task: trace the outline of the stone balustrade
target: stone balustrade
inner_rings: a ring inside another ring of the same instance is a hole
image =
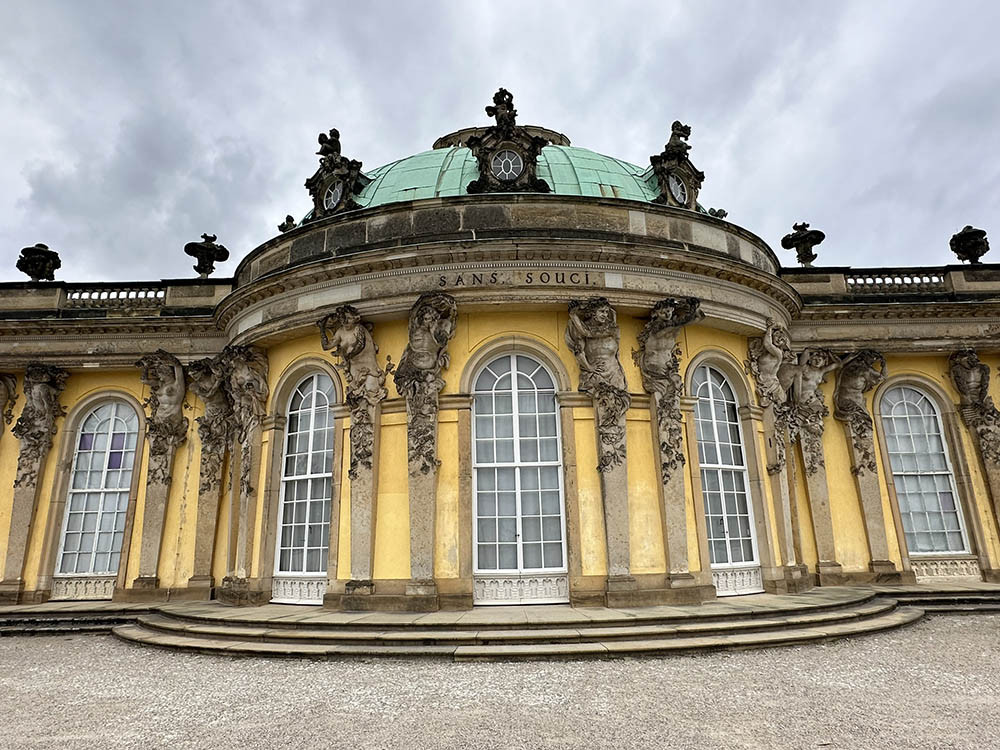
[[[1000,264],[983,264],[978,266],[958,265],[934,267],[870,268],[831,267],[785,268],[780,271],[781,278],[799,292],[807,306],[812,302],[843,301],[859,302],[865,300],[892,301],[893,296],[910,299],[915,295],[931,297],[984,297],[1000,296]]]
[[[37,318],[86,316],[91,317],[110,317],[124,315],[157,316],[164,315],[211,315],[215,308],[232,290],[232,279],[181,279],[156,281],[75,283],[62,281],[37,283],[27,282],[0,283],[0,315],[9,318]]]

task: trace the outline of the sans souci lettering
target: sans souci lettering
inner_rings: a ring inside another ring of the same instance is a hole
[[[592,286],[598,283],[597,274],[585,271],[495,271],[467,272],[439,275],[437,287],[494,286],[566,285],[571,286]]]

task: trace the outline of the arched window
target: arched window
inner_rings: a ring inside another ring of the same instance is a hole
[[[278,541],[272,592],[272,602],[321,603],[326,589],[326,577],[329,543],[329,522],[331,509],[333,450],[333,417],[329,408],[334,399],[334,384],[327,373],[314,373],[302,380],[292,394],[288,407],[278,526]]]
[[[474,511],[475,603],[553,602],[568,601],[561,449],[555,390],[552,376],[537,360],[521,354],[505,354],[491,360],[474,379]]]
[[[120,558],[138,437],[138,416],[131,406],[121,400],[109,400],[97,406],[82,421],[75,443],[75,451],[55,573],[56,577],[108,577],[117,575]],[[92,598],[85,592],[77,591],[72,597]]]
[[[887,389],[880,402],[881,421],[907,548],[911,555],[952,553],[964,554],[970,551],[940,418],[932,399],[914,387],[901,385]]]
[[[697,399],[695,417],[700,471],[707,530],[707,538],[714,582],[719,595],[759,592],[763,590],[755,536],[751,497],[736,396],[725,376],[711,365],[700,365],[694,373],[692,388]]]

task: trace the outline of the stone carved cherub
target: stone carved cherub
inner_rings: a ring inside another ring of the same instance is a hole
[[[320,133],[318,137],[318,141],[320,148],[317,154],[321,159],[329,159],[333,162],[339,161],[341,154],[341,147],[339,130],[335,128],[331,128],[328,133]]]
[[[380,368],[377,361],[378,347],[372,336],[372,324],[362,321],[360,313],[353,306],[343,305],[319,321],[322,348],[343,359],[339,367],[344,371],[350,396],[362,397],[372,406],[386,398],[385,377],[394,368],[390,361],[384,371]]]
[[[500,88],[493,96],[493,105],[487,106],[486,109],[487,116],[496,118],[497,127],[501,132],[509,133],[515,127],[517,111],[513,106],[513,94],[504,88]]]
[[[624,371],[618,358],[620,335],[616,313],[606,298],[592,297],[585,300],[572,300],[569,305],[569,318],[565,336],[566,343],[577,359],[580,370],[580,391],[595,393],[600,385],[610,386],[619,391],[626,391]]]

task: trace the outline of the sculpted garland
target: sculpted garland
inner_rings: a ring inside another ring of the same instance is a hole
[[[390,360],[384,369],[380,368],[377,361],[378,347],[372,336],[373,324],[362,321],[360,314],[353,306],[343,305],[318,323],[323,349],[331,352],[342,360],[337,366],[344,372],[346,383],[346,402],[351,412],[351,465],[348,473],[350,478],[357,479],[359,467],[371,470],[374,447],[374,408],[388,396],[385,386],[386,376],[392,372],[394,366]]]
[[[0,411],[2,411],[2,418],[6,424],[10,424],[13,420],[13,407],[17,400],[16,381],[15,376],[7,373],[0,373]]]
[[[580,370],[579,390],[591,396],[597,410],[599,449],[598,471],[603,473],[622,463],[626,456],[625,429],[625,415],[631,403],[631,397],[626,387],[625,376],[618,357],[620,334],[615,311],[605,297],[591,297],[584,300],[572,300],[569,305],[569,318],[565,335],[566,343],[575,356]]]
[[[640,370],[644,389],[653,396],[656,406],[662,481],[666,483],[674,471],[685,463],[682,441],[682,417],[680,407],[683,383],[679,370],[677,336],[683,326],[701,319],[705,316],[699,309],[700,302],[697,298],[667,299],[657,302],[651,312],[649,321],[638,336],[639,350],[632,352],[633,359]]]

